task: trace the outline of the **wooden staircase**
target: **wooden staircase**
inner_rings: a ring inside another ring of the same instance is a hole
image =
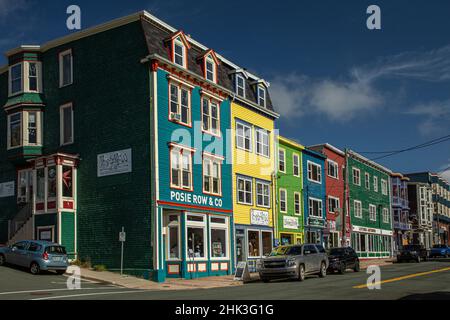
[[[34,233],[33,218],[32,207],[31,202],[22,207],[17,214],[13,219],[9,221],[8,235],[8,239],[7,246],[23,240],[29,240],[33,239]]]

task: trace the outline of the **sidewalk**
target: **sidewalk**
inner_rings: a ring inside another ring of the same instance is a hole
[[[104,283],[107,283],[131,289],[158,290],[178,290],[201,289],[206,289],[242,285],[243,283],[239,281],[234,281],[234,276],[231,275],[225,276],[207,277],[194,279],[168,279],[163,283],[159,283],[141,278],[125,275],[122,276],[118,273],[111,272],[107,271],[99,272],[84,268],[81,268],[81,278]]]

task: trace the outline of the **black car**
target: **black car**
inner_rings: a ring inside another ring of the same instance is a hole
[[[328,253],[329,263],[328,272],[333,272],[337,271],[341,274],[345,273],[347,269],[352,269],[356,272],[359,272],[360,268],[360,264],[359,259],[355,251],[350,247],[341,248],[334,248],[330,249]]]
[[[415,261],[419,263],[422,261],[426,261],[427,260],[429,256],[429,252],[424,246],[420,245],[405,245],[398,251],[397,256],[397,262],[408,261]]]

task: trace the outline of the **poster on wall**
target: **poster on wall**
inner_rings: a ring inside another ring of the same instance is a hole
[[[115,175],[119,174],[132,172],[132,149],[128,149],[101,154],[97,155],[97,176],[100,177]]]
[[[0,183],[0,198],[9,197],[15,196],[14,195],[14,181],[12,181],[10,182]]]
[[[269,212],[265,211],[258,210],[252,209],[251,212],[251,224],[256,225],[268,226],[269,224]]]

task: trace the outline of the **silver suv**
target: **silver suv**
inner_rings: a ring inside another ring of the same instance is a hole
[[[293,245],[281,246],[274,249],[269,256],[262,259],[261,262],[259,272],[260,278],[263,282],[267,282],[272,279],[293,278],[303,281],[306,275],[317,274],[322,278],[326,276],[326,272],[329,264],[328,258],[325,250],[321,245],[313,244],[305,244],[301,245]]]

